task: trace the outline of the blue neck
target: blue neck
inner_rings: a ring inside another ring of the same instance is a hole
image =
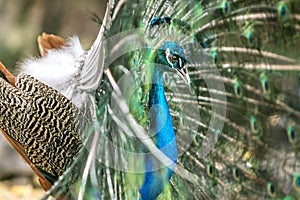
[[[172,119],[164,92],[163,77],[162,73],[156,67],[153,72],[152,79],[152,84],[149,95],[150,121],[150,132],[157,147],[176,164],[177,156],[177,151],[175,134],[172,122]],[[143,185],[140,189],[140,193],[143,200],[150,200],[155,199],[162,191],[165,185],[167,185],[173,173],[172,169],[165,167],[158,167],[162,166],[161,162],[157,160],[154,156],[149,156],[145,158],[146,166],[146,171]]]

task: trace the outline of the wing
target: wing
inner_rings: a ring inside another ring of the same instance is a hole
[[[79,111],[72,103],[56,91],[33,78],[27,75],[21,74],[16,78],[15,87],[2,79],[0,80],[1,90],[1,130],[4,135],[12,145],[31,167],[40,178],[44,189],[48,189],[58,178],[69,165],[77,154],[81,147],[81,141],[79,137]]]

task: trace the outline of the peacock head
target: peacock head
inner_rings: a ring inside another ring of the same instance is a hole
[[[167,41],[159,48],[157,58],[157,62],[163,65],[164,66],[163,70],[168,71],[174,72],[180,76],[185,82],[187,84],[191,83],[190,82],[190,78],[188,73],[187,68],[185,65],[186,62],[184,50],[179,44],[175,42]]]

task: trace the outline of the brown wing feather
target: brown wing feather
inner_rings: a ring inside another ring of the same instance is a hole
[[[0,130],[0,131],[4,136],[6,139],[11,145],[19,154],[31,168],[38,177],[38,179],[43,189],[46,191],[50,189],[52,185],[42,174],[28,158],[25,154],[24,149],[22,146],[8,135],[1,129]]]
[[[57,178],[61,175],[70,164],[80,149],[82,144],[79,135],[79,122],[78,117],[80,113],[76,107],[66,98],[52,88],[25,74],[21,74],[15,79],[14,86],[0,78],[0,124],[1,132],[14,148],[30,166],[39,177],[39,181],[44,189],[47,190],[51,187],[51,184],[38,169],[42,170]]]
[[[4,63],[0,62],[0,70],[5,76],[11,85],[15,85],[15,78],[6,68],[3,64]]]
[[[54,49],[59,49],[66,45],[66,43],[64,39],[58,36],[51,34],[42,33],[42,35],[38,36],[37,40],[39,49],[41,56],[45,56],[49,50]]]
[[[39,181],[44,190],[47,190],[51,188],[51,184],[42,174],[28,158],[25,154],[24,149],[18,142],[13,139],[8,135],[7,135],[5,131],[3,131],[0,127],[0,131],[11,145],[19,154],[32,169],[37,176],[39,177]],[[3,72],[3,73],[11,85],[15,86],[15,77],[8,71],[4,65],[0,62],[0,71]]]

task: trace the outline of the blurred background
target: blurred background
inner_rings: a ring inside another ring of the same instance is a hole
[[[103,17],[106,6],[106,0],[20,0],[0,0],[0,61],[15,75],[15,67],[19,61],[33,56],[38,58],[37,36],[44,32],[49,33],[56,34],[64,38],[71,36],[77,35],[85,48],[88,49],[96,37],[98,30],[100,26],[93,19],[95,13],[99,18]],[[16,199],[20,200],[31,199],[29,200],[39,199],[43,196],[44,192],[39,185],[36,178],[30,169],[21,158],[8,144],[0,133],[0,200],[12,200]]]

